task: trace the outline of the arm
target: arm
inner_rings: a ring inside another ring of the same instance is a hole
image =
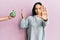
[[[1,16],[0,21],[8,20],[12,18],[13,17],[7,16],[6,17],[2,17]]]
[[[48,22],[48,13],[46,9],[46,6],[45,8],[43,4],[42,7],[42,19],[43,21],[42,22],[44,28],[47,24]]]
[[[20,26],[22,28],[28,28],[28,19],[29,18],[25,19],[25,15],[24,14],[23,9],[21,9],[21,18],[22,16]]]
[[[28,28],[28,17],[27,19],[23,18],[21,20],[20,27],[23,28]]]
[[[43,18],[42,25],[44,27],[48,24],[48,20],[44,20]]]

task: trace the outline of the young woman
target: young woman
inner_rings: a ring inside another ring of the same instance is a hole
[[[25,19],[25,17],[22,9],[21,14],[22,19],[21,20],[21,25],[20,23],[21,26],[19,27],[24,28],[28,28],[27,32],[28,34],[28,40],[45,40],[44,37],[44,29],[48,21],[48,17],[46,8],[43,6],[41,2],[36,2],[33,7],[32,12],[32,16],[30,16]]]

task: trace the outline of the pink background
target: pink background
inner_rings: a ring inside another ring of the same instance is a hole
[[[49,22],[45,29],[46,35],[46,40],[60,40],[60,30],[59,32],[60,28],[60,24],[59,26],[60,22],[60,17],[59,19],[60,15],[60,0],[0,0],[0,17],[6,16],[10,14],[11,10],[15,10],[17,15],[16,17],[10,20],[0,22],[0,40],[25,40],[25,30],[24,29],[20,29],[19,24],[21,18],[21,14],[19,13],[21,13],[21,9],[25,9],[24,10],[26,17],[31,14],[31,11],[34,3],[38,1],[42,2],[47,8],[48,12]]]

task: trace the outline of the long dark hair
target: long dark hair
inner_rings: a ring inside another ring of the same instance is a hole
[[[36,5],[38,4],[42,6],[42,3],[40,2],[36,2],[33,7],[32,10],[32,16],[36,15],[35,8]]]

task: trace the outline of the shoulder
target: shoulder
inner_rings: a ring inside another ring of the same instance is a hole
[[[29,19],[29,20],[33,19],[33,16],[29,16],[25,19]]]
[[[26,18],[30,19],[34,17],[33,16],[29,16]]]

